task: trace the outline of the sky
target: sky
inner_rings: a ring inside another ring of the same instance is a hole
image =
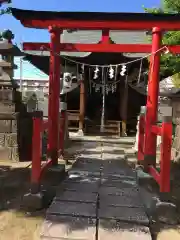
[[[98,0],[62,0],[12,0],[13,3],[9,5],[9,6],[22,9],[34,10],[57,11],[79,11],[102,12],[143,12],[143,5],[146,7],[156,7],[160,5],[161,0]],[[14,41],[19,47],[21,43],[26,41],[31,42],[49,42],[49,35],[47,30],[40,30],[25,28],[21,25],[19,21],[18,21],[10,15],[4,15],[0,17],[0,32],[6,29],[10,29],[15,35]],[[43,73],[36,69],[31,65],[27,63],[23,63],[23,77],[35,78],[48,78]],[[15,70],[15,77],[19,77],[20,70]],[[16,64],[19,66],[20,59],[16,59]],[[8,4],[3,6],[8,8]]]

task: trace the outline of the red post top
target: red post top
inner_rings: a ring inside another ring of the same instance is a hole
[[[158,27],[153,27],[152,32],[152,34],[157,33],[161,33],[161,29]]]

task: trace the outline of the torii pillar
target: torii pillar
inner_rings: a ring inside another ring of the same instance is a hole
[[[151,126],[156,124],[157,120],[158,103],[159,87],[159,81],[160,63],[160,59],[161,51],[159,51],[161,47],[162,35],[161,29],[155,26],[152,30],[152,54],[150,60],[149,78],[148,81],[148,91],[147,98],[146,111],[145,132],[144,158],[145,168],[147,168],[149,164],[155,166],[156,164],[156,147],[157,135],[153,134],[151,130]]]
[[[59,137],[59,112],[60,102],[59,98],[60,92],[60,56],[59,58],[60,50],[60,36],[62,31],[60,29],[52,28],[54,27],[49,27],[50,37],[51,35],[50,50],[50,60],[49,87],[49,94],[48,115],[48,132],[49,136],[48,137],[48,150],[49,156],[52,160],[52,165],[57,165],[58,163],[58,159]]]

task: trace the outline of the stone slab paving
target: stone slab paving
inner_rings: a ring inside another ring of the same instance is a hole
[[[47,211],[47,215],[55,215],[70,216],[83,217],[87,217],[96,218],[96,204],[90,203],[72,202],[67,202],[69,201],[63,202],[54,200],[50,207]]]
[[[138,186],[136,179],[134,177],[130,178],[128,177],[129,178],[114,177],[109,175],[109,177],[104,177],[104,175],[101,179],[101,185],[104,186],[111,186],[116,187],[120,189],[125,188],[129,188],[127,187],[131,188],[133,187],[137,188]],[[122,176],[121,174],[120,176]]]
[[[68,179],[63,182],[82,183],[89,183],[87,184],[91,183],[98,184],[99,186],[100,182],[100,174],[99,172],[99,177],[91,175],[92,174],[84,174],[81,172],[76,173],[76,174],[72,171],[73,172],[69,172],[68,175]]]
[[[99,219],[114,219],[127,222],[130,222],[143,225],[148,226],[149,222],[149,220],[144,210],[144,208],[128,207],[121,206],[123,207],[115,206],[109,206],[105,204],[100,204],[99,213]]]
[[[75,217],[59,216],[49,216],[47,220],[44,222],[41,233],[41,239],[44,240],[51,240],[55,239],[60,240],[95,240],[96,232],[96,219],[90,218]]]
[[[97,166],[94,164],[90,164],[86,165],[82,165],[78,167],[74,167],[73,170],[76,171],[80,171],[91,172],[89,173],[93,172],[92,173],[94,172],[99,173],[101,166]]]
[[[108,176],[115,177],[121,177],[132,178],[136,178],[136,174],[135,171],[131,171],[130,169],[123,169],[123,168],[122,166],[119,170],[118,167],[114,168],[111,168],[110,166],[109,170],[106,166],[106,168],[103,168],[101,174],[101,176],[108,177]]]
[[[93,176],[97,178],[100,178],[100,171],[96,170],[98,171],[96,171],[91,170],[90,172],[90,169],[84,170],[76,168],[74,168],[70,170],[69,173],[71,175],[75,175],[86,176],[90,175],[88,176]]]
[[[46,240],[51,240],[55,239],[64,240],[107,240],[126,240],[137,239],[150,240],[151,238],[148,226],[149,221],[140,198],[138,185],[136,179],[136,174],[127,164],[121,155],[122,153],[121,142],[114,140],[109,144],[107,139],[101,138],[101,145],[105,141],[103,148],[98,146],[91,142],[90,150],[86,146],[87,153],[81,155],[68,174],[68,179],[65,180],[57,190],[57,194],[47,212],[47,217],[42,230],[41,239]],[[130,140],[127,145],[130,146],[132,140]],[[124,138],[123,144],[126,144]]]
[[[99,223],[98,236],[98,240],[151,240],[151,235],[148,227],[143,226],[135,224],[126,223],[115,220],[100,220]]]
[[[138,194],[137,194],[132,197],[133,196],[123,195],[113,195],[99,194],[99,198],[102,199],[103,199],[103,204],[108,206],[123,207],[133,207],[133,208],[137,207],[142,208],[144,207],[142,202],[140,201],[139,196]]]
[[[57,191],[62,189],[72,191],[77,191],[88,192],[92,192],[96,193],[98,192],[98,188],[99,186],[95,183],[96,184],[92,183],[81,183],[65,182],[64,184],[63,182]]]
[[[88,175],[95,176],[100,178],[101,162],[103,161],[99,159],[101,158],[96,159],[92,159],[81,157],[73,166],[73,168],[69,171],[69,175],[76,174],[84,175]]]
[[[56,193],[55,201],[60,201],[77,202],[92,203],[96,204],[98,195],[97,193],[93,193],[78,191],[79,192],[75,191],[60,191]]]
[[[101,188],[99,190],[99,194],[108,195],[121,196],[125,195],[131,197],[137,196],[138,191],[139,193],[139,188],[131,187],[133,188],[120,188],[112,186],[101,186]]]
[[[92,159],[85,157],[87,158],[80,156],[82,157],[79,157],[77,161],[73,164],[73,167],[83,164],[87,164],[85,165],[89,164],[93,164],[92,163],[96,164],[96,166],[103,164],[102,163],[102,161],[100,157],[98,158]]]

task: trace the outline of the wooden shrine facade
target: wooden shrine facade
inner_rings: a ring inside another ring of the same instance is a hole
[[[157,121],[157,110],[158,102],[159,82],[160,60],[160,55],[167,50],[167,46],[161,46],[163,30],[168,30],[175,31],[180,29],[180,14],[158,14],[136,13],[101,13],[79,12],[75,13],[69,12],[49,12],[12,9],[12,14],[26,27],[41,29],[48,29],[50,34],[50,43],[24,43],[24,50],[37,50],[41,51],[46,50],[50,50],[49,99],[49,117],[48,121],[49,139],[48,138],[49,151],[53,162],[57,164],[58,152],[58,118],[59,112],[60,72],[61,72],[59,55],[61,51],[106,52],[151,52],[150,67],[149,76],[147,106],[146,120],[145,137],[145,157],[148,161],[149,158],[154,159],[156,151],[156,136],[151,131],[151,125]],[[145,45],[115,45],[110,43],[109,38],[109,30],[148,30],[152,31],[152,47]],[[102,30],[101,44],[71,44],[61,43],[61,34],[64,29],[93,30]],[[176,53],[180,52],[180,46],[168,46],[168,49]]]

